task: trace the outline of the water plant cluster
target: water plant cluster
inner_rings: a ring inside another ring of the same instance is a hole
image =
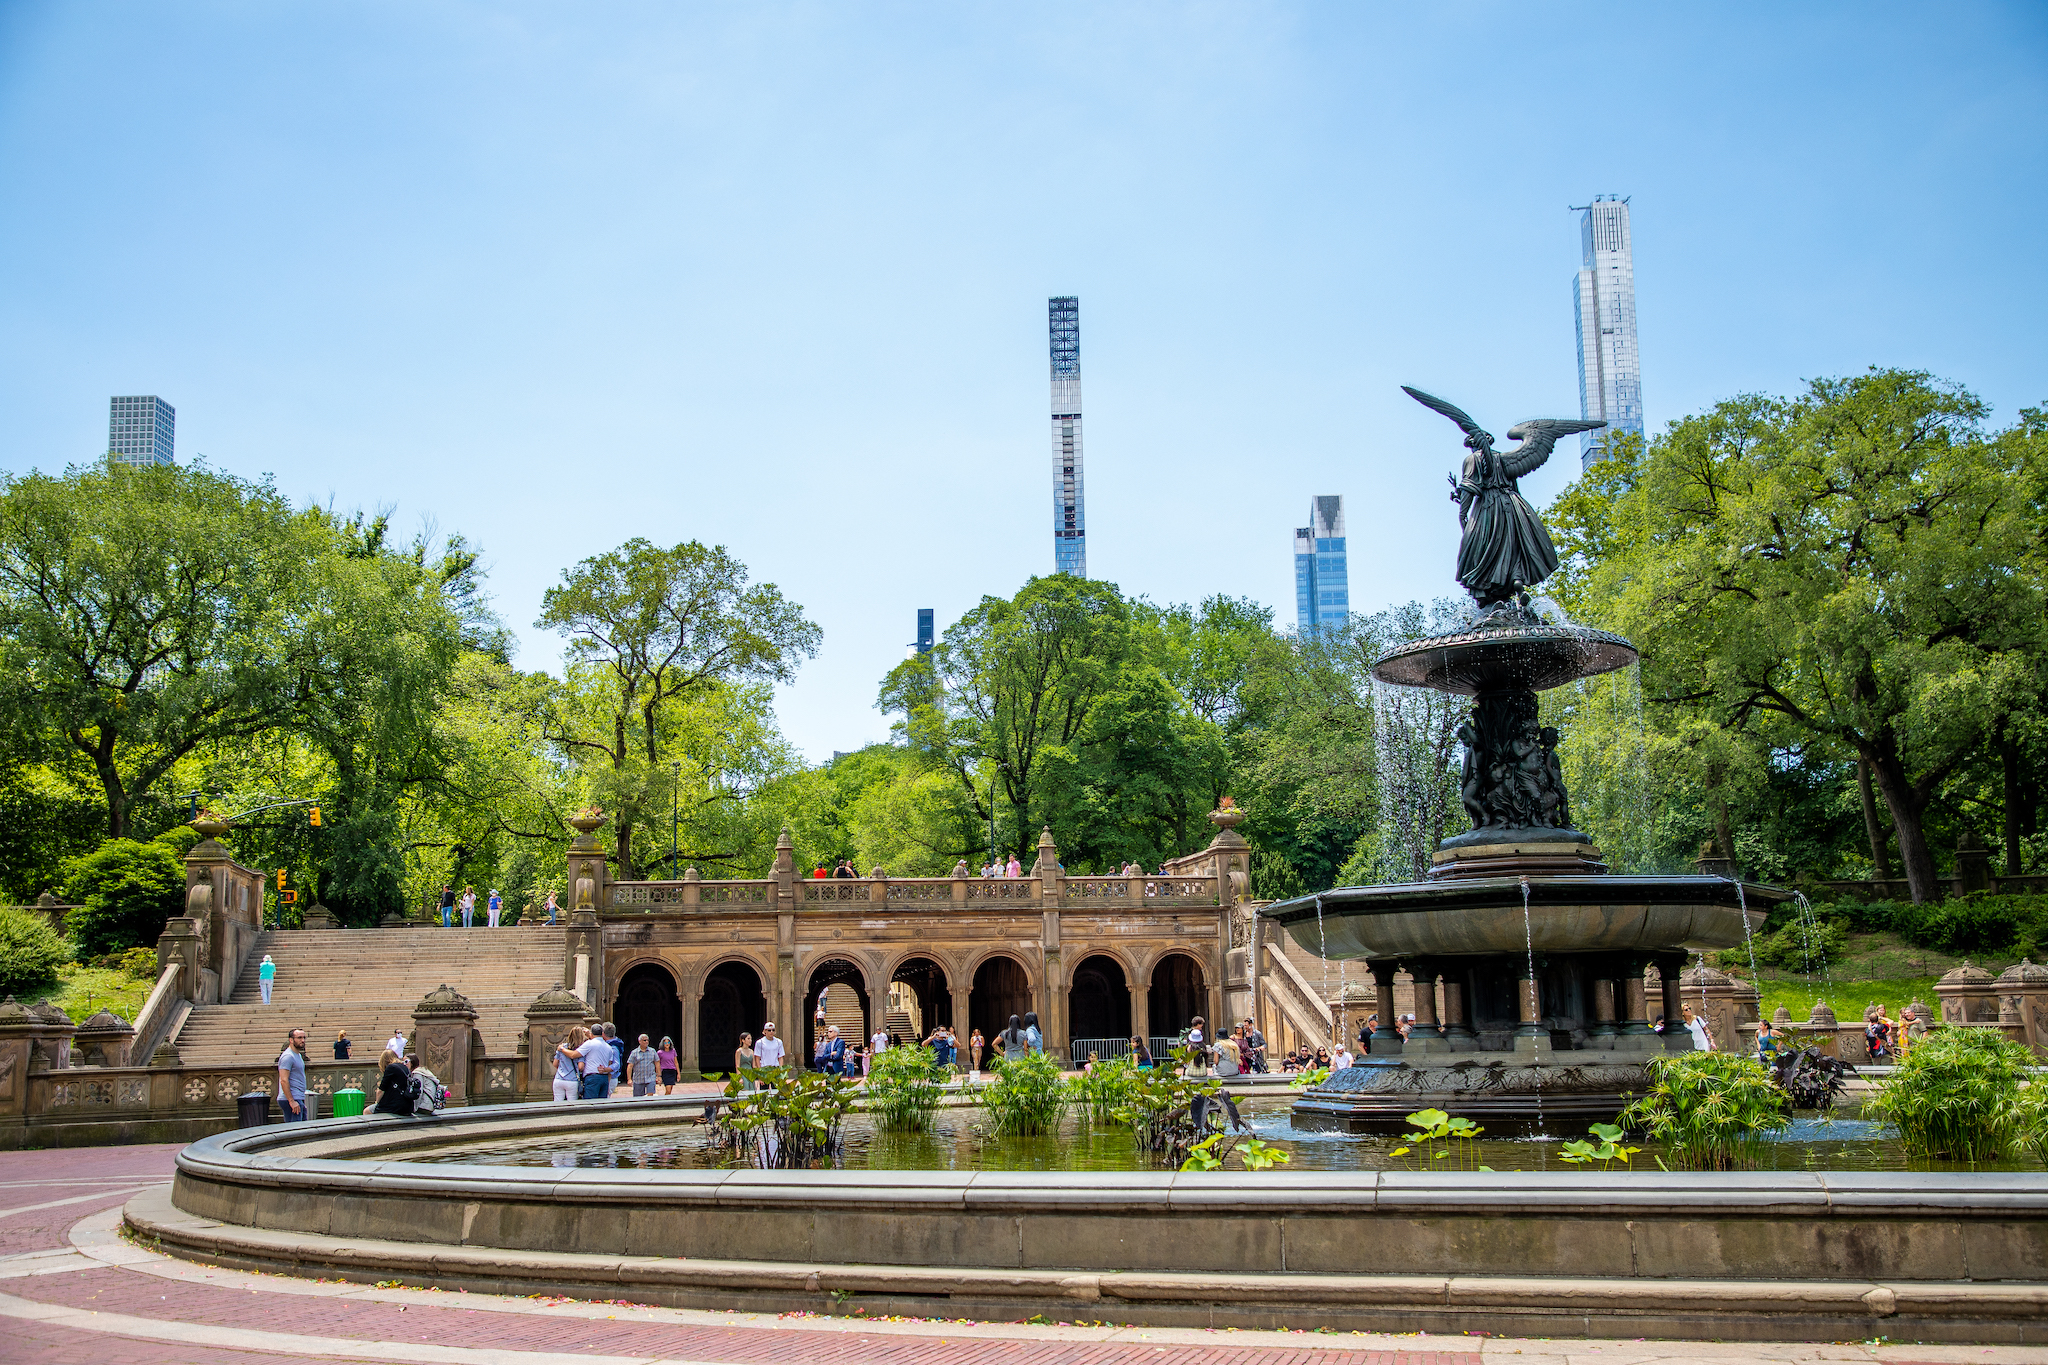
[[[859,1091],[855,1080],[823,1072],[777,1067],[742,1069],[728,1080],[724,1092],[727,1103],[713,1109],[710,1121],[712,1142],[759,1169],[804,1169],[836,1161],[842,1150],[842,1127]]]
[[[1691,1052],[1650,1057],[1646,1064],[1653,1081],[1648,1091],[1626,1105],[1617,1120],[1625,1130],[1639,1132],[1664,1146],[1658,1164],[1696,1170],[1753,1169],[1758,1163],[1770,1134],[1790,1124],[1785,1096],[1762,1065],[1747,1056],[1714,1052]]]
[[[1917,1155],[1977,1164],[2007,1158],[2024,1149],[2048,1161],[2048,1099],[2040,1085],[2025,1084],[2035,1060],[2030,1050],[1989,1029],[1949,1028],[1935,1033],[1914,1047],[1866,1107],[1865,1111],[1894,1125],[1907,1148]]]

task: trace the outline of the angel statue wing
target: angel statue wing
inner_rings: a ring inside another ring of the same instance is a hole
[[[1483,430],[1469,415],[1446,401],[1403,384],[1403,391],[1420,403],[1451,419],[1470,437],[1480,437],[1489,448],[1492,442],[1491,435]]]
[[[1536,418],[1522,421],[1509,428],[1507,436],[1522,443],[1500,454],[1502,468],[1509,478],[1517,479],[1535,471],[1547,461],[1557,440],[1563,436],[1601,428],[1608,424],[1602,419],[1548,419]]]

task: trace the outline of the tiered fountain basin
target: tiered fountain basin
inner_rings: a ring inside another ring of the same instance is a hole
[[[175,1185],[131,1200],[126,1223],[146,1245],[219,1265],[367,1281],[752,1311],[1095,1321],[1182,1326],[1766,1339],[2048,1341],[2048,1176],[2027,1173],[1402,1171],[1130,1172],[670,1169],[428,1164],[453,1149],[553,1140],[572,1150],[612,1132],[701,1142],[689,1100],[627,1101],[455,1109],[427,1122],[369,1116],[246,1130],[203,1140],[180,1154]]]
[[[1582,839],[1543,838],[1558,831],[1532,831],[1536,838],[1467,844],[1439,854],[1441,880],[1336,889],[1271,905],[1261,912],[1310,953],[1338,960],[1362,960],[1377,984],[1379,1018],[1394,1021],[1393,977],[1404,970],[1415,978],[1416,1020],[1406,1040],[1384,1027],[1354,1064],[1305,1093],[1296,1104],[1296,1123],[1328,1122],[1366,1133],[1399,1131],[1415,1110],[1433,1107],[1480,1122],[1496,1133],[1544,1131],[1579,1137],[1589,1123],[1611,1121],[1631,1096],[1648,1088],[1645,1054],[1690,1049],[1693,1040],[1682,1028],[1680,975],[1690,952],[1740,946],[1792,892],[1714,877],[1545,874],[1561,858],[1599,867],[1599,853]],[[1480,870],[1494,862],[1526,868],[1526,876],[1487,876]],[[1650,965],[1658,967],[1662,987],[1653,999],[1643,980]],[[1654,1031],[1659,1016],[1675,1023],[1665,1034]]]

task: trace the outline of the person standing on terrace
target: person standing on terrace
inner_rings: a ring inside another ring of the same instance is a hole
[[[776,1035],[776,1026],[772,1021],[764,1024],[761,1038],[755,1045],[755,1053],[758,1067],[764,1069],[783,1066],[786,1051],[783,1042]]]

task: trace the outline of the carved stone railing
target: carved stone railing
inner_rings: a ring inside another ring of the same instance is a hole
[[[905,878],[901,879],[889,879],[884,883],[887,903],[908,908],[951,906],[957,900],[964,902],[965,878]],[[963,893],[956,896],[956,885]]]
[[[732,881],[701,881],[693,880],[611,883],[609,887],[610,908],[617,910],[650,910],[714,905],[724,908],[736,906],[774,906],[778,900],[777,883],[771,879]]]
[[[1212,876],[1184,876],[1147,878],[1144,883],[1145,902],[1150,905],[1218,905],[1216,877]]]
[[[1142,896],[1143,880],[1118,876],[1069,877],[1064,880],[1063,903],[1067,906],[1081,908],[1128,908],[1136,904]]]
[[[874,898],[873,889],[876,884],[871,878],[813,878],[796,883],[796,902],[799,907],[871,903]]]
[[[727,881],[700,880],[692,876],[681,880],[609,883],[605,907],[614,914],[678,909],[793,908],[799,911],[865,907],[890,907],[900,911],[952,908],[1117,908],[1217,905],[1217,878],[1209,872],[1131,877],[1097,876],[995,878],[925,877],[787,878],[775,878]]]
[[[967,898],[970,903],[1036,905],[1040,898],[1039,881],[1034,878],[976,879],[967,881]]]

